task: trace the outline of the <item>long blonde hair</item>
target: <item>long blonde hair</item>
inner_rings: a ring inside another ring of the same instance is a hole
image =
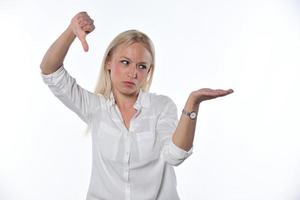
[[[112,84],[109,71],[106,67],[107,62],[109,61],[116,50],[119,46],[124,45],[128,45],[128,46],[134,43],[140,43],[148,50],[151,55],[152,59],[152,61],[147,78],[146,82],[142,85],[141,90],[145,91],[149,91],[152,82],[154,70],[155,68],[155,51],[154,46],[151,40],[147,35],[140,31],[136,30],[127,30],[117,35],[111,42],[107,48],[104,55],[101,66],[100,71],[94,93],[98,95],[102,95],[107,99],[108,99],[112,90]],[[89,126],[85,132],[87,134],[89,131]]]

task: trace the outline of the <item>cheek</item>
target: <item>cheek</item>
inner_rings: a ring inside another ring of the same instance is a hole
[[[139,74],[139,76],[138,76],[141,83],[142,81],[142,83],[146,81],[147,77],[147,74]]]
[[[117,77],[118,78],[122,76],[123,72],[121,67],[120,64],[116,64],[116,66],[115,64],[112,70],[112,75],[113,77]]]

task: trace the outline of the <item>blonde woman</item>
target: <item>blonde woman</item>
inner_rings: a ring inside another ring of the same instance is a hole
[[[80,40],[85,51],[88,51],[88,45],[85,37],[95,29],[93,21],[86,12],[80,12],[73,17],[68,27],[47,51],[40,66],[43,79],[57,98],[73,111],[89,126],[91,134],[93,158],[91,178],[86,200],[174,200],[179,199],[176,187],[176,178],[173,166],[179,165],[192,154],[196,122],[199,105],[203,101],[230,94],[232,90],[224,90],[202,89],[191,92],[182,111],[179,122],[177,116],[177,107],[169,97],[148,92],[155,67],[155,56],[153,44],[147,35],[137,30],[132,30],[121,33],[111,42],[104,56],[98,82],[94,93],[88,91],[78,85],[75,80],[64,67],[63,62],[70,46],[76,37]]]

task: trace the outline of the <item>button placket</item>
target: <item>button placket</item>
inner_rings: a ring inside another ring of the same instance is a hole
[[[130,153],[131,153],[130,150],[130,135],[126,135],[128,136],[124,136],[126,137],[125,146],[124,158],[124,162],[127,164],[129,163]]]
[[[125,196],[126,200],[130,200],[130,184],[128,181],[125,185],[125,190],[126,198]]]

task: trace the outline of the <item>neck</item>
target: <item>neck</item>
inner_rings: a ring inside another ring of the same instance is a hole
[[[133,106],[135,103],[138,97],[138,92],[137,92],[133,94],[127,95],[129,94],[123,94],[119,92],[116,92],[114,89],[113,91],[114,97],[117,105],[122,109],[129,109],[133,108]]]

